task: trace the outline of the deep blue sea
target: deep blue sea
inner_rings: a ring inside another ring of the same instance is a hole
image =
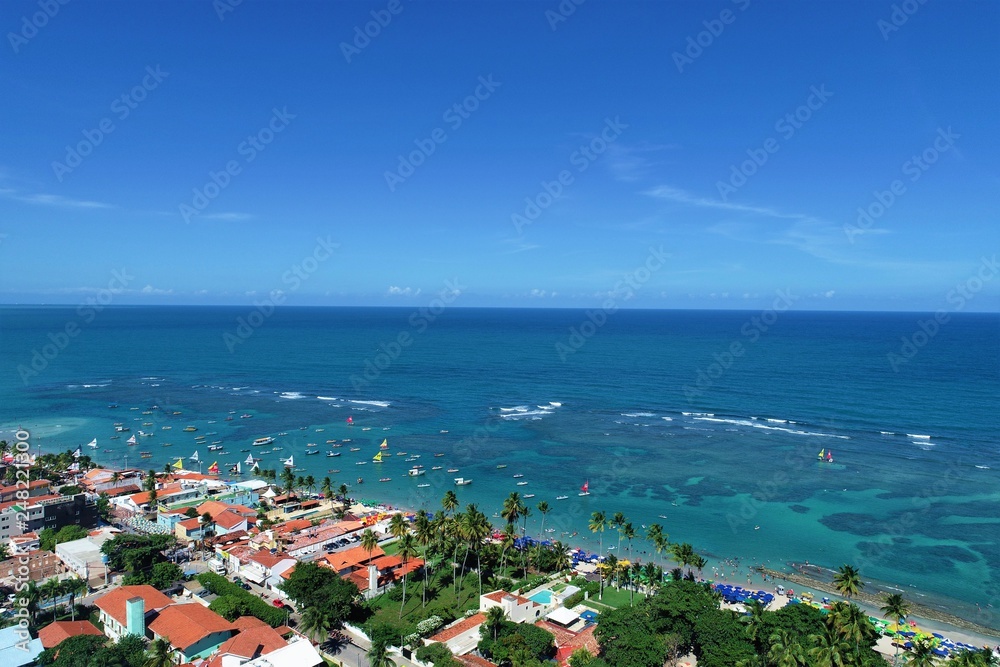
[[[585,528],[591,511],[623,512],[637,528],[659,521],[673,540],[689,542],[713,560],[734,557],[780,569],[790,563],[857,564],[866,580],[901,589],[908,597],[996,625],[977,611],[1000,609],[1000,447],[997,436],[1000,377],[1000,315],[954,314],[935,329],[924,314],[696,311],[620,311],[595,324],[583,310],[284,308],[265,316],[246,308],[184,307],[119,307],[93,312],[71,308],[0,308],[0,428],[7,439],[21,425],[43,453],[76,448],[97,437],[99,447],[88,452],[104,465],[156,467],[198,451],[205,466],[216,460],[224,470],[245,457],[253,439],[270,434],[279,450],[252,448],[269,468],[291,454],[301,474],[351,485],[353,495],[409,507],[435,509],[448,488],[492,516],[509,493],[533,494],[553,507],[545,522],[549,535],[596,550],[600,541]],[[370,461],[385,438],[392,454],[381,466]],[[422,477],[407,477],[413,454],[428,472]],[[154,434],[129,447],[125,440],[140,429]],[[115,440],[115,422],[127,423],[132,430]],[[541,530],[537,510],[528,521],[529,533]],[[832,451],[833,463],[819,463],[819,450]],[[602,543],[617,547],[617,534],[608,532]],[[222,441],[224,452],[206,451],[213,441]],[[474,481],[456,489],[458,475]],[[588,480],[591,496],[577,496]],[[639,539],[636,553],[650,548]]]

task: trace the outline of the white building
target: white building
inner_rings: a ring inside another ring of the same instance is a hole
[[[541,604],[522,596],[502,591],[496,591],[482,595],[480,599],[480,611],[484,613],[492,607],[498,606],[503,609],[507,618],[514,623],[533,623],[541,619],[543,608]]]
[[[99,531],[94,531],[85,538],[57,544],[55,551],[56,555],[66,566],[70,570],[85,580],[89,577],[104,573],[103,555],[100,550],[104,543],[116,536],[120,532],[116,529],[106,528]]]

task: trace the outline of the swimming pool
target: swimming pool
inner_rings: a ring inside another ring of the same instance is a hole
[[[547,605],[551,603],[552,598],[552,594],[550,590],[546,589],[538,592],[528,598],[533,601],[543,605]]]

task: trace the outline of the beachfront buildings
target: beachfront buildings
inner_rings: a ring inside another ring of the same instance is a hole
[[[480,599],[480,611],[485,612],[492,607],[501,607],[510,621],[517,623],[533,623],[542,617],[543,607],[539,603],[519,595],[501,591],[495,591],[482,595]]]
[[[68,569],[81,578],[85,579],[92,588],[99,586],[107,579],[107,569],[101,549],[104,543],[116,536],[120,531],[114,528],[105,528],[92,531],[85,537],[80,539],[62,543],[56,545],[55,553]]]

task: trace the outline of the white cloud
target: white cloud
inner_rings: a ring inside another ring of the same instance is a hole
[[[420,287],[415,290],[409,286],[405,287],[394,286],[390,286],[387,291],[387,294],[391,296],[418,296],[421,292]]]
[[[95,201],[74,199],[56,195],[42,193],[30,194],[22,194],[12,188],[0,188],[0,196],[12,200],[30,204],[85,209],[107,209],[114,208],[112,205]]]
[[[147,295],[152,295],[154,294],[159,295],[172,294],[174,290],[170,289],[166,289],[154,288],[152,285],[148,284],[140,290],[141,293]]]

